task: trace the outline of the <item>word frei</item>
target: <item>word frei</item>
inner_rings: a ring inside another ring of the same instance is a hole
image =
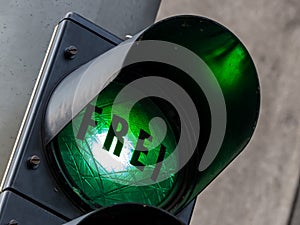
[[[127,135],[129,128],[128,122],[120,116],[113,114],[111,122],[108,132],[103,145],[103,150],[109,151],[112,145],[114,137],[118,138],[117,139],[117,143],[113,151],[113,155],[120,157],[123,148],[124,142],[124,137]],[[149,150],[143,145],[146,139],[151,142],[153,138],[152,136],[142,129],[140,129],[138,139],[130,161],[130,164],[134,166],[140,170],[143,171],[146,165],[139,161],[141,154],[147,155]],[[78,132],[76,138],[82,140],[84,140],[88,127],[90,126],[94,127],[97,126],[97,122],[92,117],[93,113],[102,114],[102,108],[90,104],[87,105],[85,113]],[[161,143],[159,153],[151,178],[155,182],[162,166],[161,162],[163,161],[166,153],[166,147]]]

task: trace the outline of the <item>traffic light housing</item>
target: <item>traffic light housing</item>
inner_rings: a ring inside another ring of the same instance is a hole
[[[63,225],[87,225],[99,223],[100,220],[104,224],[116,225],[121,224],[128,224],[137,225],[141,224],[146,225],[162,224],[177,225],[183,225],[185,224],[173,215],[166,211],[152,206],[140,204],[132,203],[122,203],[118,204],[102,208],[101,208],[81,217],[69,222]]]
[[[181,16],[167,19],[152,26],[120,46],[121,40],[74,13],[68,15],[56,28],[15,146],[13,154],[1,190],[1,221],[6,223],[12,219],[32,224],[36,212],[52,224],[62,223],[98,208],[124,202],[136,202],[160,207],[181,216],[181,220],[188,223],[194,198],[242,151],[253,133],[258,116],[259,104],[259,86],[255,67],[247,51],[235,35],[219,24],[205,18],[193,16]],[[126,118],[128,107],[124,107],[123,102],[129,102],[133,99],[138,100],[132,104],[132,113]],[[133,91],[124,100],[117,97],[125,90]],[[14,207],[13,201],[19,201],[18,210]],[[151,141],[157,143],[150,152]],[[171,61],[178,55],[182,55],[180,60]],[[184,147],[175,152],[177,144]],[[163,96],[171,96],[168,102]],[[178,68],[171,63],[183,66]],[[130,152],[126,156],[124,149]],[[18,211],[24,211],[21,217]],[[160,141],[154,140],[162,136]],[[166,158],[170,161],[165,165]],[[146,98],[136,98],[141,95]]]

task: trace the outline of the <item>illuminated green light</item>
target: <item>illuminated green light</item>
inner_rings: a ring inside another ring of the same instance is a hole
[[[224,85],[224,87],[228,87],[232,85],[237,82],[241,75],[243,71],[244,64],[246,56],[246,49],[239,43],[234,43],[230,46],[226,46],[222,48],[216,49],[209,54],[202,57],[210,67],[210,68],[214,73],[218,79],[221,85]]]
[[[173,157],[172,152],[176,146],[176,139],[170,126],[168,124],[168,131],[165,137],[161,143],[155,143],[156,136],[165,135],[160,132],[160,127],[156,128],[155,137],[151,132],[148,124],[151,119],[158,116],[167,120],[162,112],[151,99],[145,99],[136,104],[131,111],[128,123],[129,130],[124,138],[122,149],[119,156],[114,153],[117,143],[117,137],[114,137],[108,149],[105,149],[104,144],[108,136],[109,130],[113,120],[111,112],[113,100],[123,86],[113,81],[101,93],[101,94],[89,104],[102,109],[102,113],[92,112],[90,119],[96,122],[96,126],[87,126],[83,139],[78,138],[79,132],[83,123],[84,117],[86,117],[87,107],[74,118],[59,134],[51,144],[55,151],[55,155],[58,163],[62,170],[64,177],[73,191],[77,195],[92,208],[100,206],[106,206],[121,202],[137,202],[146,204],[159,206],[165,203],[172,191],[175,191],[174,186],[177,181],[177,175],[170,174],[168,179],[158,183],[135,186],[134,184],[152,176],[153,172],[156,168],[156,163],[161,151],[161,145],[165,146],[166,150],[164,158]],[[152,142],[145,138],[143,145],[150,150],[146,154],[142,152],[138,158],[138,162],[144,165],[143,170],[132,164],[132,158],[141,130],[153,136]],[[168,173],[169,169],[163,167],[159,169],[159,173]],[[117,131],[123,129],[120,123],[117,128]],[[176,158],[173,166],[175,171],[177,164]],[[127,184],[131,182],[133,185]]]

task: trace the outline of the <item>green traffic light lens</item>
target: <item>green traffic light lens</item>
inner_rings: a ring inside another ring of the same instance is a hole
[[[148,125],[150,120],[154,117],[160,117],[168,121],[166,117],[156,104],[154,99],[144,99],[135,105],[131,111],[128,123],[128,131],[124,137],[124,142],[120,144],[115,136],[110,134],[110,128],[115,118],[123,122],[118,124],[116,132],[123,129],[126,125],[119,114],[114,118],[111,112],[114,99],[124,85],[116,82],[112,82],[84,109],[62,130],[50,144],[55,150],[55,157],[60,168],[68,184],[77,195],[92,208],[100,206],[108,206],[116,203],[125,202],[136,202],[151,205],[158,206],[163,204],[174,189],[177,179],[176,174],[170,174],[168,179],[158,183],[141,185],[142,180],[147,176],[153,176],[153,171],[158,169],[160,173],[167,172],[167,168],[156,168],[156,163],[161,153],[161,146],[165,146],[165,151],[164,158],[171,157],[172,152],[176,146],[176,139],[171,126],[167,122],[167,132],[164,139],[159,146],[153,146],[154,136],[151,141],[147,134],[152,134]],[[143,146],[150,150],[146,153],[142,152],[138,154],[135,163],[132,159],[137,145],[137,141],[143,137]],[[156,127],[156,136],[162,136],[161,127]],[[176,170],[177,159],[174,159],[173,169]],[[118,144],[122,145],[122,149],[118,148]],[[146,134],[146,138],[141,136],[141,134]],[[138,187],[134,184],[138,182]]]

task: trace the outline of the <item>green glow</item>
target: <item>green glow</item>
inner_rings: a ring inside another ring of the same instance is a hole
[[[97,127],[88,126],[84,140],[79,140],[76,136],[81,125],[86,109],[79,113],[59,134],[51,144],[56,147],[55,153],[64,176],[72,190],[85,202],[91,207],[106,206],[121,202],[136,202],[158,206],[164,203],[174,188],[176,180],[176,175],[170,174],[168,179],[161,182],[150,185],[137,186],[127,185],[119,181],[143,181],[143,179],[152,175],[161,147],[156,144],[163,144],[166,148],[166,153],[165,157],[175,157],[170,155],[176,146],[176,141],[172,130],[168,125],[168,131],[162,143],[155,143],[155,138],[153,135],[153,143],[145,139],[144,146],[149,148],[148,154],[140,153],[139,162],[145,164],[144,171],[141,171],[129,163],[137,142],[139,133],[141,129],[152,135],[148,126],[148,124],[152,117],[159,116],[167,121],[165,117],[153,101],[147,99],[143,100],[136,104],[131,111],[128,123],[130,129],[124,139],[124,144],[120,156],[117,156],[113,154],[117,141],[115,137],[109,151],[102,148],[107,135],[112,118],[111,112],[113,100],[123,86],[115,82],[111,82],[101,93],[98,98],[93,100],[91,104],[103,109],[102,114],[92,113],[92,119],[97,122]],[[160,131],[160,127],[157,127],[155,131],[156,136],[164,135]],[[160,173],[168,173],[168,168],[161,167]],[[173,160],[175,169],[177,160]]]
[[[246,52],[244,47],[240,43],[232,46],[228,46],[215,50],[203,57],[206,61],[206,63],[210,65],[210,68],[214,73],[219,80],[220,84],[228,87],[232,85],[237,82],[240,77],[242,73],[243,67],[243,63],[246,56]]]

